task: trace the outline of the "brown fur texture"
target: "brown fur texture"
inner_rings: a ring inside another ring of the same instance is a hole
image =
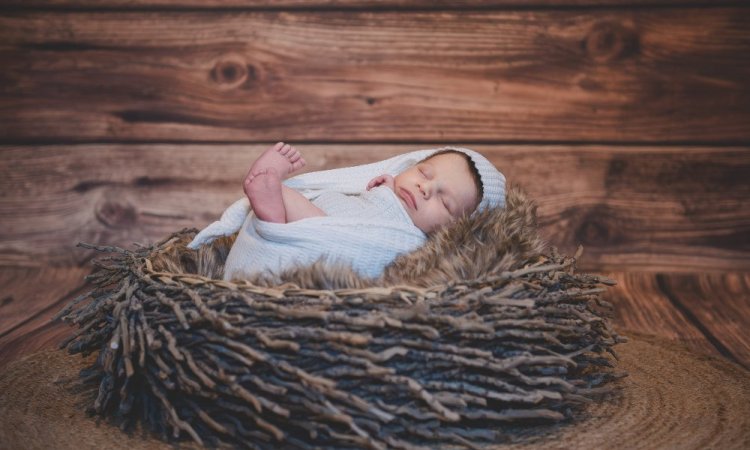
[[[514,187],[508,190],[506,197],[506,207],[485,210],[470,217],[461,218],[451,226],[434,233],[422,247],[410,253],[399,257],[387,267],[380,282],[387,285],[398,284],[410,284],[425,287],[441,284],[446,284],[453,280],[468,280],[495,274],[520,267],[543,252],[546,245],[538,235],[536,216],[536,207],[520,188]]]
[[[387,267],[379,279],[362,278],[348,266],[326,264],[320,261],[311,265],[290,269],[276,275],[266,274],[243,278],[259,286],[270,286],[291,283],[304,288],[319,289],[360,288],[374,286],[392,286],[404,284],[426,287],[448,283],[452,281],[474,279],[518,268],[531,262],[544,252],[546,245],[539,235],[537,228],[536,205],[519,187],[510,187],[507,192],[505,208],[488,209],[469,217],[461,218],[453,224],[431,235],[423,246],[412,252],[399,257]],[[223,274],[223,265],[236,235],[219,239],[210,245],[202,247],[197,254],[185,250],[177,259],[174,255],[164,255],[163,259],[154,260],[154,264],[164,271],[176,273],[196,273],[211,278],[221,278]],[[173,261],[180,261],[181,268]]]

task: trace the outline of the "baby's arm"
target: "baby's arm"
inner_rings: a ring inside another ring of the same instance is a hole
[[[286,215],[286,221],[291,222],[302,219],[312,217],[326,216],[327,214],[321,209],[316,206],[300,193],[293,189],[282,184],[282,194]],[[388,187],[393,190],[394,188],[394,177],[388,174],[384,174],[372,179],[367,186],[367,190],[383,185]]]
[[[321,209],[316,206],[299,192],[282,184],[282,195],[286,216],[287,223],[311,217],[315,217],[326,216],[326,213]]]
[[[286,215],[287,223],[309,217],[326,216],[325,212],[316,206],[300,193],[286,186],[282,185],[282,191],[283,199],[286,211]],[[394,190],[394,179],[392,175],[385,174],[374,178],[367,184],[367,191],[378,186],[384,185]]]

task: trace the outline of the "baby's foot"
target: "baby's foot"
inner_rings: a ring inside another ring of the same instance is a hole
[[[282,223],[286,223],[286,214],[283,201],[281,180],[278,173],[272,168],[268,168],[257,173],[252,180],[246,183],[245,190],[254,212],[259,219],[267,222]]]
[[[297,149],[290,145],[279,142],[266,150],[253,164],[250,169],[250,181],[257,174],[267,169],[274,169],[280,178],[284,179],[289,175],[305,166],[306,162]]]

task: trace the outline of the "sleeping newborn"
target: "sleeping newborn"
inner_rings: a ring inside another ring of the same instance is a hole
[[[403,210],[414,225],[425,233],[429,233],[474,210],[482,197],[482,188],[480,176],[474,164],[466,154],[452,150],[443,150],[432,155],[394,177],[388,174],[382,174],[370,180],[366,187],[367,191],[380,186],[390,189],[403,206]],[[366,196],[358,201],[347,199],[346,195],[332,191],[312,202],[298,192],[281,184],[281,176],[287,176],[304,166],[305,162],[300,153],[292,146],[279,142],[262,154],[251,167],[243,184],[245,192],[255,213],[260,220],[278,223],[287,223],[311,217],[348,214],[385,206],[384,202],[368,201]],[[352,207],[337,208],[336,202],[349,203]]]
[[[414,250],[423,244],[429,234],[447,225],[462,216],[487,207],[504,205],[504,177],[486,158],[471,150],[454,147],[416,151],[371,164],[309,173],[283,180],[304,166],[306,162],[293,146],[279,142],[264,152],[251,167],[243,183],[246,198],[236,202],[226,210],[221,219],[200,232],[188,247],[195,248],[220,236],[240,231],[227,257],[224,279],[229,280],[264,272],[277,273],[292,266],[307,265],[321,259],[329,263],[346,263],[362,276],[376,277],[400,254]]]

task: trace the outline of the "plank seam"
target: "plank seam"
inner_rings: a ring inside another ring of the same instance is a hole
[[[750,369],[737,358],[728,347],[723,344],[698,318],[686,305],[681,302],[677,295],[672,291],[667,282],[664,274],[656,274],[656,279],[658,287],[665,295],[669,301],[684,317],[688,321],[700,331],[703,335],[716,349],[721,355],[735,363],[747,369]]]
[[[742,147],[750,147],[750,141],[649,141],[624,141],[602,140],[581,141],[569,140],[443,140],[439,141],[401,140],[362,140],[352,141],[331,139],[327,140],[302,140],[288,139],[284,141],[299,145],[426,145],[435,147],[447,145],[463,146],[478,145],[515,146],[580,146],[657,147],[715,147],[719,148]],[[255,145],[274,143],[278,140],[263,139],[253,140],[230,140],[226,141],[206,140],[135,139],[120,140],[96,139],[15,139],[4,140],[0,139],[0,146],[43,146],[106,145]]]
[[[608,4],[548,5],[544,4],[532,5],[525,3],[498,5],[475,5],[468,7],[460,5],[432,7],[416,7],[395,5],[384,7],[355,5],[347,7],[336,5],[303,6],[267,7],[232,6],[210,7],[201,7],[189,6],[185,7],[160,5],[131,7],[115,6],[49,5],[45,6],[36,6],[0,5],[0,12],[25,12],[42,13],[46,12],[65,13],[92,12],[162,12],[167,13],[182,12],[186,13],[273,12],[296,12],[300,13],[315,12],[369,12],[373,13],[382,12],[431,12],[452,11],[467,12],[510,11],[613,11],[621,10],[630,11],[636,10],[685,9],[746,8],[750,7],[747,2],[739,1],[727,1],[725,2],[711,2],[692,4],[678,4],[667,2],[662,3],[629,5],[625,4]]]

